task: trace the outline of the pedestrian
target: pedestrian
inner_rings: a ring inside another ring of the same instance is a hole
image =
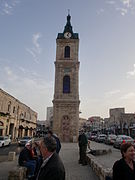
[[[54,133],[50,130],[48,132],[48,137],[52,137],[51,136],[55,139],[57,144],[55,145],[57,145],[56,148],[56,153],[59,154],[61,148],[61,144],[59,139],[57,135],[56,134],[52,134]]]
[[[42,155],[40,149],[39,142],[34,142],[32,145],[31,153],[34,160],[36,160],[36,166],[35,173],[35,177],[36,177],[40,168],[43,161]]]
[[[20,166],[22,166],[26,167],[28,171],[27,172],[27,177],[30,178],[34,177],[35,173],[36,165],[36,160],[33,159],[31,151],[32,147],[32,145],[28,142],[22,150],[19,155],[18,162]]]
[[[132,144],[128,142],[129,143],[123,143],[121,146],[121,150],[122,158],[114,163],[113,168],[113,180],[135,180],[135,164],[134,160],[135,156],[135,150],[133,144]]]
[[[79,151],[79,164],[80,164],[84,165],[82,166],[87,165],[87,160],[86,153],[88,141],[86,136],[84,132],[84,129],[81,129],[78,139]]]
[[[88,140],[88,153],[91,153],[90,140]]]
[[[43,162],[41,166],[37,177],[36,180],[65,180],[65,169],[63,164],[59,156],[56,152],[56,140],[52,137],[45,136],[41,141],[40,144],[40,148],[43,158]]]

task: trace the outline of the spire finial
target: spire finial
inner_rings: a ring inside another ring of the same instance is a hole
[[[73,32],[70,20],[71,20],[70,11],[70,9],[68,9],[67,21],[66,25],[64,29],[64,33],[67,32],[73,33]]]
[[[68,15],[70,15],[70,9],[68,9]]]

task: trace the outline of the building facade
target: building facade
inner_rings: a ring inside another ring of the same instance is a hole
[[[79,96],[79,63],[78,58],[79,40],[78,33],[74,33],[70,21],[71,17],[69,14],[67,17],[67,22],[65,27],[63,33],[58,33],[58,35],[56,41],[56,51],[55,72],[55,86],[53,104],[53,130],[59,137],[63,142],[68,142],[77,141],[78,132],[79,120],[79,103],[80,105]]]
[[[79,118],[79,130],[81,130],[81,129],[86,127],[87,125],[87,119],[83,118]]]
[[[0,89],[0,135],[3,136],[7,135],[11,135],[12,139],[14,139],[25,136],[33,136],[35,132],[36,128],[37,118],[37,113],[34,111],[29,107],[21,102],[17,99],[12,96],[6,92],[4,90]]]
[[[135,138],[135,113],[125,113],[125,108],[112,108],[114,109],[110,109],[109,112],[110,117],[109,118],[105,118],[104,120],[105,124],[105,128],[108,133],[121,134],[123,134],[131,136],[134,138]]]
[[[104,128],[104,123],[103,118],[102,118],[99,116],[91,116],[93,117],[89,117],[87,121],[87,127],[89,125],[90,128],[88,129],[93,132],[93,131],[96,132],[102,132]]]
[[[53,123],[53,107],[47,107],[47,111],[46,120],[48,124],[48,128],[49,126],[51,130],[52,129]]]
[[[120,122],[121,124],[121,115],[124,114],[125,114],[125,108],[113,108],[109,110],[109,116],[110,114],[109,123],[109,127],[111,131],[115,134],[119,134],[122,132],[119,132],[121,128],[120,126],[121,126]]]
[[[41,121],[37,120],[36,134],[37,137],[43,137],[47,132],[47,128],[45,122],[45,120],[41,120],[43,121],[39,120]]]

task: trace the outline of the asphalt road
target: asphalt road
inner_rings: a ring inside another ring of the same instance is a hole
[[[9,145],[11,146],[0,147],[0,162],[4,162],[8,160],[8,153],[11,152],[16,152],[16,155],[18,155],[22,149],[23,148],[25,147],[20,147],[16,144],[15,143],[13,144]]]

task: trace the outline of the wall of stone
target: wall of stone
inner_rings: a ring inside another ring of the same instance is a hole
[[[26,133],[27,132],[27,135],[33,135],[34,132],[36,127],[37,119],[37,113],[34,111],[29,107],[21,102],[17,99],[6,92],[4,90],[0,89],[0,134],[3,135],[12,135],[13,140],[14,139],[19,137],[19,136],[23,137]]]
[[[112,178],[112,169],[110,168],[105,168],[99,163],[100,162],[96,160],[98,159],[91,154],[88,154],[87,156],[87,160],[89,164],[93,170],[99,178],[101,180],[108,180],[106,179],[111,180]]]

